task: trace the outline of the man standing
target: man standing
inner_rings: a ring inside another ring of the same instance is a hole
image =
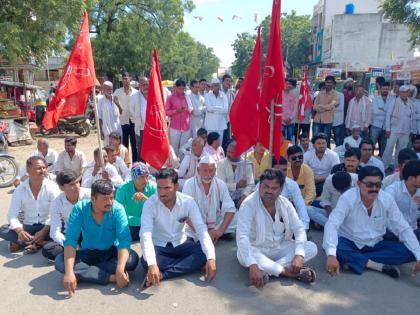
[[[334,136],[334,140],[335,144],[336,147],[342,145],[345,137],[344,111],[344,94],[338,91],[336,91],[337,100],[332,127]]]
[[[351,100],[355,95],[354,88],[354,82],[353,78],[348,78],[345,83],[342,91],[344,96],[344,119],[346,119],[347,115],[348,107]]]
[[[315,271],[303,264],[315,257],[317,253],[317,248],[315,244],[308,241],[304,227],[291,203],[284,197],[280,195],[285,179],[280,170],[267,169],[260,177],[260,188],[249,196],[242,205],[238,214],[238,221],[236,238],[238,250],[237,255],[240,264],[249,269],[249,277],[250,285],[262,288],[271,276],[282,276],[309,283],[314,282],[316,278]]]
[[[385,128],[385,123],[386,113],[391,104],[395,102],[395,97],[390,95],[390,82],[384,82],[379,89],[379,94],[374,97],[372,105],[372,125],[370,131],[370,137],[375,148],[377,142],[379,145],[379,155],[382,157],[385,149],[387,140]]]
[[[199,94],[204,97],[207,92],[206,89],[207,91],[207,80],[203,78],[199,80]]]
[[[185,182],[183,190],[183,193],[190,196],[196,201],[201,213],[202,218],[208,229],[208,232],[214,243],[220,238],[225,235],[231,236],[236,230],[236,224],[233,220],[236,212],[236,208],[234,203],[230,196],[227,185],[223,181],[216,177],[216,163],[210,156],[205,156],[200,160],[196,175]]]
[[[231,139],[231,134],[229,118],[230,109],[233,103],[235,97],[235,93],[233,89],[232,88],[232,78],[229,74],[225,74],[222,78],[222,90],[221,92],[225,94],[228,104],[228,110],[226,114],[227,127],[224,131],[222,146],[225,149]]]
[[[190,116],[193,109],[190,99],[185,95],[185,89],[186,85],[185,81],[181,80],[177,80],[175,83],[174,92],[167,98],[165,106],[167,116],[170,118],[169,131],[170,143],[174,150],[176,155],[180,157],[180,150],[188,140],[190,137]]]
[[[383,188],[384,189],[389,186],[395,182],[400,181],[402,178],[402,171],[404,167],[407,163],[408,162],[412,160],[418,160],[419,158],[413,150],[408,148],[406,148],[401,150],[398,154],[397,160],[398,160],[398,171],[385,177],[382,183],[383,183],[382,189]]]
[[[220,92],[220,84],[218,79],[214,78],[212,81],[212,90],[206,94],[205,101],[206,105],[206,109],[205,122],[204,126],[208,133],[215,132],[219,133],[220,137],[220,143],[223,144],[223,134],[225,129],[227,129],[227,121],[226,116],[228,113],[229,107],[227,98],[225,94]]]
[[[109,134],[113,132],[117,132],[122,135],[122,132],[120,120],[120,116],[123,111],[121,106],[117,97],[113,95],[113,84],[109,81],[105,81],[103,85],[104,96],[98,100],[98,114],[99,124],[101,131],[101,136],[104,141],[105,145],[109,145]]]
[[[381,160],[373,156],[373,152],[374,148],[372,142],[369,140],[362,140],[359,146],[360,156],[360,165],[361,167],[366,166],[375,166],[379,168],[383,174],[385,174],[385,170],[384,165]]]
[[[125,147],[129,148],[129,142],[131,145],[131,153],[133,162],[137,160],[137,151],[135,133],[134,116],[134,112],[130,111],[131,96],[138,91],[132,87],[130,83],[131,81],[131,77],[126,71],[122,76],[122,81],[123,87],[115,90],[114,94],[118,99],[122,108],[122,112],[120,116],[120,120],[122,131],[122,142]]]
[[[85,155],[83,152],[76,149],[77,143],[77,138],[73,136],[67,136],[64,140],[64,145],[65,151],[61,152],[57,158],[57,162],[53,170],[57,173],[61,171],[70,169],[74,171],[78,177],[82,175],[87,166],[87,160]]]
[[[416,134],[416,113],[413,105],[411,101],[408,97],[409,90],[409,86],[404,85],[399,88],[399,95],[389,108],[386,114],[386,120],[385,124],[386,128],[387,144],[383,156],[383,162],[385,167],[388,168],[391,164],[394,147],[396,146],[395,154],[398,155],[399,151],[407,147],[410,134]]]
[[[216,259],[214,246],[207,230],[207,226],[203,222],[200,212],[193,198],[178,192],[178,177],[176,171],[172,169],[161,169],[156,177],[157,183],[157,193],[151,197],[145,202],[141,219],[140,239],[143,256],[141,260],[142,265],[147,271],[146,286],[154,284],[158,285],[160,281],[184,275],[200,269],[205,265],[205,276],[207,281],[212,281],[216,274]],[[200,242],[196,242],[187,236],[185,229],[186,221],[191,221]]]
[[[359,125],[362,129],[362,138],[366,139],[368,135],[369,127],[371,123],[372,119],[372,106],[371,102],[368,97],[364,93],[364,88],[362,85],[358,85],[356,88],[355,96],[350,102],[345,122],[347,134],[350,134],[350,129],[355,125]]]
[[[199,84],[197,80],[192,80],[190,83],[191,94],[190,92],[189,96],[193,109],[191,115],[190,123],[192,136],[193,138],[197,137],[197,131],[204,126],[205,110],[205,98],[199,92]]]
[[[313,108],[315,115],[313,121],[313,132],[315,136],[320,133],[324,133],[326,135],[327,145],[330,148],[331,131],[334,114],[337,103],[337,96],[336,92],[334,88],[335,82],[335,78],[332,76],[327,76],[325,80],[325,90],[321,90],[315,100]]]
[[[296,80],[289,78],[286,82],[285,88],[283,92],[283,108],[282,117],[283,117],[282,121],[283,133],[288,141],[293,141],[294,135],[294,124],[297,116],[298,104],[298,100],[294,90],[296,86]]]
[[[411,228],[398,208],[392,196],[380,189],[383,176],[382,172],[375,166],[366,166],[361,169],[358,175],[357,187],[350,189],[341,196],[334,210],[330,215],[324,231],[323,247],[327,253],[326,269],[332,276],[339,273],[340,265],[339,261],[357,274],[362,274],[365,268],[378,271],[395,278],[401,276],[397,265],[416,261],[413,274],[420,272],[420,245]],[[399,235],[400,242],[384,241],[383,237],[387,228]]]
[[[123,207],[118,203],[114,201],[114,188],[108,180],[98,180],[92,185],[91,200],[83,200],[76,204],[72,211],[68,220],[66,236],[64,243],[64,253],[58,255],[55,261],[55,269],[64,275],[63,284],[68,291],[70,296],[75,293],[78,281],[82,281],[104,285],[111,283],[116,283],[118,287],[123,288],[129,284],[129,278],[127,272],[135,270],[139,259],[138,255],[131,248],[131,238],[126,215]],[[77,244],[81,232],[83,237],[81,248],[77,249]]]
[[[148,78],[143,76],[139,78],[139,90],[133,93],[131,97],[130,104],[130,110],[134,117],[136,141],[137,154],[136,159],[132,162],[140,160],[140,155],[142,144],[143,132],[146,118],[147,100],[149,82]]]

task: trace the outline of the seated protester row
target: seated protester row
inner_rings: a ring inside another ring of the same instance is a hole
[[[344,154],[344,158],[343,163],[338,164],[333,167],[331,171],[331,175],[339,171],[351,173],[358,173],[360,169],[359,162],[360,164],[360,152],[358,148],[351,148],[347,150],[346,150]]]
[[[9,241],[9,252],[15,252],[24,247],[26,253],[33,253],[39,250],[49,239],[49,213],[50,205],[55,198],[61,193],[56,183],[46,178],[48,171],[47,163],[44,158],[37,156],[31,156],[26,162],[26,168],[29,179],[20,184],[13,193],[7,216],[9,225],[5,225],[0,228],[0,238]],[[21,216],[23,216],[23,225],[20,220]]]
[[[236,222],[235,218],[236,208],[234,203],[229,193],[227,185],[220,179],[216,177],[216,163],[211,156],[205,156],[200,159],[196,175],[186,181],[182,192],[187,195],[191,196],[196,202],[200,211],[203,221],[207,226],[209,235],[214,243],[223,236],[229,239],[236,230]],[[195,233],[189,227],[188,231],[191,236],[197,239]]]
[[[298,138],[299,138],[299,147],[301,147],[304,153],[313,149],[313,145],[310,140],[308,133],[304,132],[300,134]]]
[[[397,181],[400,181],[402,178],[402,171],[406,163],[412,160],[418,160],[418,158],[414,151],[410,149],[406,148],[400,151],[397,158],[398,160],[398,171],[392,174],[385,177],[383,181],[383,185],[382,188],[384,189],[392,184]]]
[[[288,148],[287,151],[288,162],[289,162],[287,169],[287,177],[297,182],[301,191],[304,201],[306,205],[310,205],[314,200],[316,196],[315,184],[314,175],[312,169],[307,165],[303,163],[304,154],[301,147],[295,145]]]
[[[261,174],[262,174],[264,170],[268,168],[269,164],[269,152],[262,144],[258,142],[252,151],[247,153],[246,158],[246,160],[250,161],[253,165],[253,173],[255,182],[258,182]]]
[[[63,286],[69,291],[69,295],[75,293],[78,281],[106,285],[110,283],[116,283],[119,288],[127,286],[129,282],[127,271],[133,271],[137,267],[139,258],[135,251],[130,249],[131,243],[130,231],[124,208],[119,203],[114,201],[114,187],[109,180],[99,179],[92,184],[90,200],[81,200],[74,206],[67,223],[66,238],[64,242],[64,253],[59,254],[55,260],[55,269],[64,275]],[[80,234],[82,234],[81,248],[77,248]]]
[[[287,163],[288,165],[286,158],[280,157],[278,161],[273,156],[272,161],[272,168],[280,170],[285,178],[285,182],[282,188],[281,195],[286,198],[292,203],[295,208],[297,212],[298,216],[303,223],[306,230],[309,230],[310,219],[308,215],[307,208],[301,194],[299,187],[297,183],[291,179],[287,177]]]
[[[131,160],[128,148],[124,146],[121,142],[121,134],[117,132],[111,132],[109,136],[109,145],[112,146],[115,150],[115,154],[121,158],[125,163],[129,168],[131,164]]]
[[[384,176],[385,174],[385,170],[384,165],[381,160],[380,160],[374,156],[373,155],[374,151],[374,147],[372,141],[367,139],[363,139],[365,140],[362,140],[359,146],[360,156],[360,165],[361,167],[366,166],[374,166],[378,167],[381,171]]]
[[[341,196],[334,210],[330,215],[324,230],[323,246],[327,255],[326,269],[332,275],[339,274],[340,262],[344,267],[348,267],[357,274],[362,274],[365,268],[375,270],[396,278],[401,274],[397,265],[416,261],[413,273],[420,272],[420,245],[412,229],[405,219],[391,195],[381,189],[383,174],[381,170],[374,166],[366,166],[361,168],[358,177],[357,187],[350,189]],[[382,239],[388,229],[398,235],[401,242],[387,241]]]
[[[222,146],[221,148],[220,138],[220,134],[217,132],[210,132],[208,135],[207,139],[207,143],[204,148],[204,153],[207,155],[211,156],[216,162],[217,163],[221,161],[225,158],[225,155]]]
[[[50,229],[49,234],[52,241],[44,245],[42,251],[42,255],[48,259],[54,261],[57,256],[62,253],[64,249],[63,245],[68,219],[75,204],[81,200],[90,199],[91,193],[90,189],[80,187],[80,179],[74,171],[70,170],[65,170],[57,173],[56,181],[61,191],[61,192],[52,202],[49,209],[50,221],[49,220]]]
[[[88,168],[86,170],[83,175],[82,182],[82,187],[90,188],[95,181],[101,179],[110,180],[112,184],[116,187],[120,186],[123,182],[123,181],[117,170],[114,166],[109,163],[107,152],[104,149],[102,152],[102,156],[104,164],[102,168],[99,148],[94,150],[94,161],[90,163]]]
[[[238,209],[244,199],[255,190],[255,181],[253,176],[252,163],[245,160],[240,156],[235,156],[236,141],[232,140],[228,145],[226,149],[226,158],[218,163],[217,170],[217,177],[219,178],[227,184],[231,197],[235,203],[235,205]]]
[[[260,177],[260,188],[247,197],[242,204],[238,213],[238,222],[236,236],[238,250],[237,255],[239,263],[244,267],[249,268],[249,277],[250,285],[262,288],[269,279],[269,276],[293,278],[305,282],[314,282],[316,278],[315,271],[303,264],[315,257],[317,253],[317,248],[315,244],[307,240],[305,228],[291,203],[284,197],[280,195],[286,179],[279,170],[266,169]]]
[[[65,151],[61,152],[58,156],[56,164],[54,167],[55,174],[56,173],[69,169],[76,172],[77,176],[81,176],[84,172],[88,165],[86,157],[83,152],[76,149],[77,145],[77,138],[73,136],[67,136],[64,140],[64,145]]]
[[[202,156],[205,142],[202,138],[196,137],[192,142],[191,146],[191,150],[186,153],[182,161],[178,170],[179,182],[181,191],[185,182],[185,181],[192,177],[196,174],[197,168],[199,161]]]
[[[324,186],[323,191],[319,199],[321,208],[313,206],[308,206],[308,214],[310,218],[315,224],[315,228],[319,229],[321,226],[325,226],[329,216],[335,207],[337,203],[340,196],[346,191],[352,187],[355,187],[357,180],[357,174],[340,171],[328,176],[325,182]]]
[[[137,162],[132,165],[131,172],[131,180],[124,183],[117,189],[115,199],[118,202],[124,207],[127,217],[132,240],[135,241],[139,241],[140,222],[144,204],[149,198],[151,196],[156,193],[156,183],[150,179],[150,172],[147,165],[141,162]]]
[[[116,154],[114,147],[109,145],[104,148],[107,154],[108,160],[109,163],[113,166],[114,166],[120,176],[123,180],[124,181],[130,180],[131,179],[130,174],[130,170],[127,166],[126,164],[121,157]]]
[[[156,174],[157,188],[157,193],[152,196],[145,202],[141,219],[140,240],[143,253],[141,262],[147,273],[144,283],[146,287],[153,284],[157,284],[161,281],[199,270],[205,265],[205,278],[210,282],[216,275],[216,262],[215,249],[206,225],[203,221],[198,207],[193,198],[178,191],[178,177],[175,170],[163,168]],[[191,238],[186,234],[186,226],[190,220],[200,242],[196,242]]]
[[[319,133],[312,138],[312,142],[314,146],[314,150],[308,151],[304,154],[304,163],[308,165],[313,170],[316,190],[316,195],[320,196],[322,192],[322,188],[326,178],[330,174],[332,167],[340,163],[338,155],[333,151],[327,148],[327,138],[325,134]]]
[[[361,127],[358,125],[354,125],[351,129],[351,135],[345,138],[344,139],[343,146],[345,150],[347,150],[351,148],[359,148],[360,142],[361,144],[362,139],[361,135],[362,131]]]
[[[192,143],[195,138],[191,138],[181,147],[180,151],[184,156],[189,153],[191,152],[192,147]],[[207,142],[207,136],[208,138],[207,130],[204,128],[199,128],[197,131],[197,133],[196,138],[200,138],[204,140],[204,144],[208,143]]]
[[[411,160],[407,162],[402,170],[402,179],[393,183],[384,190],[391,195],[392,195],[399,209],[419,240],[420,240],[420,230],[417,221],[419,216],[420,194],[420,160]],[[392,234],[385,238],[388,240],[394,240],[398,241],[398,237]],[[403,151],[402,149],[399,154]]]

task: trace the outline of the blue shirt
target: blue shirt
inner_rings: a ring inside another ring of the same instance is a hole
[[[83,238],[81,246],[84,249],[106,250],[115,245],[119,249],[125,248],[129,249],[132,241],[125,211],[122,205],[114,201],[110,211],[105,213],[100,224],[97,224],[92,214],[92,205],[91,200],[81,200],[74,206],[67,223],[66,238],[64,242],[64,246],[71,246],[76,248],[81,231]]]

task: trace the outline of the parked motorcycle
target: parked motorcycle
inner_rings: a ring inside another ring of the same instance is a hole
[[[7,140],[4,133],[9,127],[7,123],[0,122],[0,188],[11,186],[15,180],[18,175],[19,170],[18,166],[14,157],[8,154],[8,145]]]
[[[73,117],[66,117],[60,118],[58,122],[57,127],[53,129],[47,130],[42,126],[40,131],[42,135],[60,134],[71,133],[75,133],[83,137],[87,137],[90,133],[91,127],[92,127],[88,116],[75,116]]]

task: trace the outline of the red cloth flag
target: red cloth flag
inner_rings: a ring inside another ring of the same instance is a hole
[[[262,50],[261,46],[260,27],[258,30],[258,36],[255,45],[252,57],[239,91],[232,105],[229,116],[233,135],[237,142],[235,150],[235,155],[239,156],[257,142],[258,126],[258,120],[254,118],[258,117],[258,104],[260,96],[259,86],[261,78]]]
[[[43,119],[43,125],[47,130],[56,127],[59,118],[71,116],[83,115],[86,109],[87,99],[96,80],[92,51],[89,32],[89,25],[88,14],[85,10],[84,16],[79,35],[76,40],[69,58],[64,70],[64,73],[59,82],[55,94],[50,103]]]
[[[274,0],[272,10],[272,19],[270,29],[270,35],[268,45],[261,96],[259,104],[259,141],[267,148],[269,148],[270,138],[270,118],[271,104],[274,100],[274,124],[273,147],[272,153],[276,158],[280,158],[280,153],[282,134],[282,110],[281,106],[282,102],[282,92],[285,87],[285,83],[282,52],[282,42],[280,28],[280,22],[281,0]]]
[[[153,53],[148,92],[146,115],[141,151],[141,157],[153,167],[158,170],[161,168],[168,159],[170,154],[170,147],[167,128],[164,103],[164,97],[161,77],[157,50],[154,48]]]
[[[309,82],[308,79],[307,74],[308,68],[306,64],[304,67],[304,75],[300,88],[300,93],[298,109],[298,119],[299,123],[303,123],[305,116],[305,112],[313,106],[312,100],[310,94]]]

